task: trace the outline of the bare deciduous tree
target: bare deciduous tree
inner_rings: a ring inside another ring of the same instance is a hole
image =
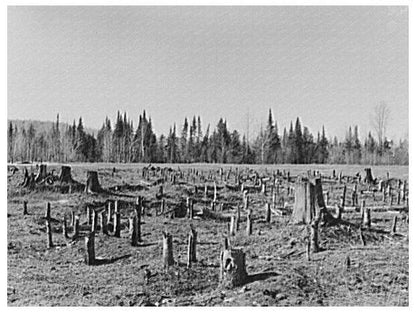
[[[380,102],[379,104],[375,106],[374,111],[372,117],[372,124],[377,135],[379,146],[380,148],[383,144],[383,142],[385,135],[386,137],[386,132],[388,121],[390,117],[390,110],[386,103],[384,102]]]

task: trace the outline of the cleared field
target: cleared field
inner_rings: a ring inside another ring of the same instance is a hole
[[[312,254],[310,262],[305,257],[305,239],[308,235],[307,225],[295,225],[290,222],[294,198],[289,189],[294,184],[283,182],[277,206],[284,212],[281,216],[273,213],[271,223],[265,221],[265,203],[271,201],[271,194],[249,190],[249,204],[253,217],[253,233],[249,237],[245,231],[245,219],[246,211],[242,210],[242,220],[239,231],[231,239],[232,248],[240,248],[246,253],[247,283],[232,289],[219,288],[219,260],[223,235],[228,229],[228,219],[243,203],[241,190],[229,190],[219,178],[217,200],[224,205],[221,218],[214,219],[201,214],[204,209],[211,209],[213,194],[210,174],[218,178],[218,169],[246,172],[255,171],[262,175],[271,174],[276,169],[290,171],[290,176],[306,174],[307,170],[317,170],[324,176],[331,176],[333,170],[352,176],[359,172],[363,175],[365,166],[295,165],[266,166],[187,164],[159,165],[188,173],[193,169],[207,177],[207,183],[193,182],[191,178],[179,177],[176,183],[150,184],[158,179],[157,174],[146,179],[142,175],[143,164],[71,164],[73,179],[85,184],[87,170],[97,170],[101,187],[107,190],[111,188],[112,194],[59,193],[51,189],[30,191],[18,185],[23,179],[23,167],[30,169],[30,165],[16,165],[20,170],[8,178],[8,305],[13,306],[81,306],[99,305],[136,306],[146,305],[169,306],[187,305],[200,306],[265,306],[363,306],[407,306],[409,301],[408,209],[392,209],[390,202],[381,204],[379,197],[362,194],[371,210],[372,228],[364,231],[365,246],[360,236],[361,215],[353,209],[347,209],[343,215],[345,223],[319,227],[320,251]],[[121,238],[100,233],[96,235],[95,250],[99,263],[90,267],[84,263],[84,237],[88,232],[86,209],[88,205],[98,207],[118,199],[121,215]],[[136,196],[143,196],[148,205],[141,225],[143,242],[137,247],[131,246],[128,223]],[[177,217],[171,218],[166,215],[157,215],[158,209],[150,204],[158,202],[157,194],[163,184],[163,197],[168,208],[182,206],[190,196],[195,202],[196,218]],[[62,220],[73,212],[80,215],[81,227],[80,238],[69,244],[62,233]],[[176,263],[166,271],[162,266],[162,230],[173,235],[173,254]],[[197,260],[190,269],[186,267],[187,237],[191,223],[198,233]],[[408,180],[408,167],[372,166],[373,175],[384,179],[388,171],[391,177]],[[53,242],[55,247],[47,249],[47,237],[44,218],[46,202],[51,204]],[[323,191],[331,191],[328,207],[338,204],[343,183],[327,183],[323,182]],[[202,187],[206,184],[210,186],[206,196],[203,189],[194,194],[195,184]],[[346,207],[351,207],[351,188],[348,187]],[[397,216],[396,234],[390,231],[394,216]],[[60,170],[60,164],[49,164],[47,170]],[[28,215],[23,215],[23,201],[27,201]],[[232,176],[227,184],[235,183]],[[366,191],[367,187],[360,185],[361,190]]]

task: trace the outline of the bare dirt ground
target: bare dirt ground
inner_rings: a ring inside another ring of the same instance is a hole
[[[389,202],[381,204],[379,197],[362,195],[371,211],[372,222],[371,229],[362,231],[367,244],[362,243],[359,233],[360,213],[347,208],[342,217],[347,222],[329,226],[320,226],[319,233],[321,251],[311,255],[311,261],[306,260],[305,241],[308,226],[292,224],[290,214],[294,199],[284,186],[280,195],[279,205],[286,214],[280,216],[273,213],[271,223],[265,223],[265,203],[271,201],[271,195],[249,190],[249,206],[253,212],[253,235],[246,236],[244,220],[236,235],[231,237],[232,246],[245,251],[248,279],[244,285],[231,289],[219,288],[219,260],[223,234],[227,232],[228,222],[199,216],[192,220],[188,218],[170,218],[156,214],[156,208],[147,208],[141,224],[143,242],[137,247],[131,246],[128,228],[128,218],[133,210],[132,205],[136,196],[141,195],[148,202],[157,202],[156,195],[159,185],[142,188],[157,179],[157,175],[147,180],[142,177],[142,165],[98,164],[71,164],[73,179],[85,184],[87,170],[97,170],[102,188],[113,190],[119,196],[106,194],[62,193],[47,189],[30,191],[19,186],[23,179],[23,165],[16,165],[20,169],[14,174],[8,173],[7,241],[8,245],[8,278],[7,299],[10,306],[204,306],[409,306],[409,264],[408,209],[394,209]],[[97,265],[90,266],[84,263],[84,236],[88,231],[86,212],[86,204],[99,206],[109,200],[120,200],[121,220],[121,239],[100,233],[96,235],[95,252],[100,261]],[[195,212],[209,207],[213,194],[210,188],[206,199],[202,188],[195,196],[193,182],[182,178],[174,186],[169,182],[163,184],[166,206],[182,205],[188,196],[195,199]],[[346,175],[364,174],[364,166],[267,166],[269,175],[274,169],[290,170],[290,175],[306,174],[307,169],[319,170],[321,174],[330,176],[333,169]],[[237,205],[243,206],[241,190],[231,191],[224,187],[224,182],[218,181],[218,201],[224,203],[223,215],[228,216],[235,212]],[[73,211],[80,215],[82,237],[70,244],[62,233],[62,220]],[[175,264],[167,270],[162,269],[162,230],[172,234]],[[186,267],[187,239],[191,223],[198,233],[197,260],[190,269]],[[390,177],[408,179],[408,167],[372,167],[374,177],[384,177],[389,170]],[[163,165],[187,173],[192,168],[207,176],[219,169],[219,165],[175,165]],[[43,218],[47,201],[51,204],[53,240],[55,247],[47,248],[46,230]],[[333,194],[329,201],[329,206],[339,202],[342,186],[339,182],[327,183],[323,180],[324,191],[331,189]],[[239,166],[240,173],[249,168],[265,174],[266,166]],[[398,216],[396,234],[390,231],[394,216]],[[348,187],[346,207],[351,206],[351,187]],[[28,201],[28,215],[23,215],[23,201]],[[55,168],[59,173],[60,165],[48,165],[48,171]],[[238,166],[223,165],[225,172]],[[112,175],[113,166],[117,171]],[[146,279],[145,272],[151,273]],[[361,184],[359,189],[366,190]]]

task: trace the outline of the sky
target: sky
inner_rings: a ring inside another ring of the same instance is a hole
[[[271,107],[280,132],[298,117],[314,135],[325,125],[326,135],[344,138],[349,125],[358,125],[362,139],[373,128],[371,122],[375,106],[383,101],[391,110],[386,134],[395,140],[408,137],[408,7],[330,6],[308,7],[304,6],[234,7],[181,7],[109,6],[95,7],[31,6],[33,7],[8,7],[7,65],[8,119],[54,120],[59,112],[61,121],[69,122],[82,116],[86,127],[100,128],[107,115],[114,121],[118,110],[127,113],[137,126],[138,115],[144,110],[151,116],[154,129],[157,134],[167,134],[174,122],[180,129],[185,118],[200,114],[204,129],[209,123],[213,129],[221,116],[227,120],[228,127],[253,136],[266,124],[268,111]]]

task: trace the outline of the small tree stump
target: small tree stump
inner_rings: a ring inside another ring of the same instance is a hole
[[[247,213],[247,219],[246,232],[247,236],[250,236],[252,233],[252,221],[251,217],[252,211],[249,209]]]
[[[101,211],[99,215],[99,220],[100,228],[103,234],[108,235],[108,228],[107,224],[108,224],[107,220],[107,216],[105,211]]]
[[[138,244],[138,236],[137,221],[137,217],[135,214],[134,216],[129,218],[129,231],[131,238],[131,245],[133,246],[137,246]]]
[[[309,236],[306,241],[306,257],[307,261],[310,261],[311,259],[311,255],[310,257],[311,251],[311,244]]]
[[[311,234],[310,238],[311,242],[312,252],[316,253],[319,252],[320,248],[319,247],[319,219],[314,219],[311,223]]]
[[[69,237],[68,231],[67,224],[66,216],[64,216],[64,218],[62,226],[63,235],[65,239],[68,239]]]
[[[88,265],[94,265],[95,263],[95,233],[96,232],[92,231],[85,237],[85,263]]]
[[[79,225],[80,221],[79,216],[75,216],[74,222],[73,231],[72,239],[74,240],[78,238],[79,236],[80,228],[79,230],[80,226]]]
[[[98,178],[98,172],[96,171],[87,171],[87,180],[84,192],[89,194],[94,193],[98,193],[102,191]]]
[[[393,234],[396,233],[397,217],[398,216],[394,216],[391,230],[391,234],[392,232]]]
[[[231,236],[234,236],[236,231],[236,218],[235,216],[231,216],[230,224],[229,228],[229,232]]]
[[[116,237],[120,238],[121,230],[121,217],[119,212],[115,212],[114,215],[114,237]]]
[[[271,208],[269,203],[267,203],[265,204],[266,216],[266,222],[269,223],[271,222]]]
[[[39,170],[34,180],[37,183],[41,182],[43,180],[47,177],[47,166],[46,164],[42,164],[39,166]]]
[[[242,250],[238,249],[226,249],[221,251],[220,258],[220,286],[227,288],[231,288],[243,285],[247,280],[248,275],[246,271],[245,254]]]
[[[23,215],[28,215],[27,204],[29,202],[25,201],[23,203]]]
[[[137,236],[137,240],[138,242],[142,242],[141,233],[141,222],[142,216],[143,202],[143,198],[140,196],[136,198],[135,213],[136,218]]]
[[[366,207],[364,212],[363,225],[368,228],[372,227],[371,226],[371,211],[370,209]]]
[[[190,231],[188,234],[188,241],[187,264],[188,268],[190,268],[192,262],[196,262],[197,261],[196,256],[196,246],[197,234],[195,230],[191,227]]]
[[[47,237],[47,244],[48,248],[52,248],[54,246],[52,238],[52,234],[51,219],[51,210],[49,201],[46,205],[45,220],[46,229]]]
[[[163,265],[165,269],[166,269],[174,264],[173,252],[172,237],[169,233],[165,232],[163,232]]]

